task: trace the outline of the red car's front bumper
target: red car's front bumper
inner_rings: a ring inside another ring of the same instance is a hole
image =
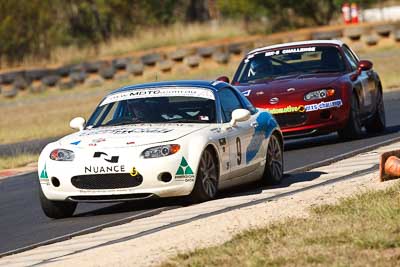
[[[349,116],[349,106],[345,104],[341,105],[343,106],[325,109],[306,112],[290,113],[276,114],[274,115],[278,122],[285,137],[298,137],[310,135],[327,133],[336,131],[345,127]]]

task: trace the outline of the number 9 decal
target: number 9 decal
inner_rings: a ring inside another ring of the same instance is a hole
[[[239,137],[236,138],[237,154],[237,164],[240,165],[241,165],[242,158],[241,145],[241,141]]]

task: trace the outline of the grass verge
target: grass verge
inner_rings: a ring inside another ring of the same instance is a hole
[[[222,245],[194,251],[190,253],[181,254],[161,265],[162,267],[179,266],[398,266],[400,259],[400,182],[385,191],[372,191],[342,200],[337,205],[323,205],[312,209],[310,217],[306,219],[289,219],[283,222],[273,224],[261,229],[251,230],[235,237],[230,241]]]
[[[50,59],[30,57],[25,58],[20,64],[21,67],[29,67],[41,65],[56,64],[65,64],[78,63],[90,59],[95,59],[119,56],[128,54],[138,51],[143,51],[168,46],[180,46],[196,42],[248,35],[241,23],[234,21],[225,21],[218,23],[198,23],[186,24],[178,23],[163,27],[145,28],[139,29],[133,36],[125,37],[113,38],[107,42],[101,43],[96,47],[91,46],[83,47],[72,46],[55,48],[51,53]]]
[[[16,168],[25,166],[30,163],[35,162],[36,162],[38,158],[38,154],[18,154],[20,155],[15,155],[7,157],[0,157],[0,170],[7,169]]]
[[[360,58],[364,59],[368,59],[372,61],[374,65],[373,64],[374,69],[380,76],[383,88],[385,90],[396,88],[400,88],[400,79],[398,73],[397,66],[400,59],[400,50],[398,44],[393,46],[389,46],[382,48],[377,48],[366,53],[360,53]]]

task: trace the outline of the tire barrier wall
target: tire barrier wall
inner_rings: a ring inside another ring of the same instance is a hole
[[[203,62],[213,61],[219,64],[228,64],[232,57],[242,56],[250,50],[254,48],[278,43],[311,39],[340,39],[346,41],[356,50],[367,49],[382,43],[400,43],[400,25],[394,24],[361,24],[356,26],[347,26],[343,25],[331,27],[324,27],[317,29],[304,29],[290,32],[273,34],[266,36],[258,36],[239,41],[231,41],[225,44],[211,45],[205,45],[198,47],[179,48],[173,51],[165,52],[143,53],[139,56],[133,57],[132,56],[117,58],[110,60],[100,60],[85,62],[79,64],[62,66],[50,69],[46,68],[13,71],[0,73],[0,90],[1,98],[8,98],[15,97],[20,91],[27,91],[33,93],[40,93],[45,91],[49,88],[55,87],[61,90],[68,90],[85,83],[90,86],[100,86],[107,80],[125,80],[135,76],[142,76],[147,71],[152,71],[156,70],[163,73],[171,72],[178,64],[183,64],[190,69],[196,68]]]

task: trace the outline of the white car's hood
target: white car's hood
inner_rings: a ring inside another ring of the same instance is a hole
[[[89,147],[107,148],[116,147],[137,146],[170,141],[180,138],[189,134],[200,130],[209,126],[209,124],[135,124],[137,125],[132,125],[109,127],[102,127],[91,129],[87,129],[67,136],[59,140],[59,144],[64,147],[66,146]]]

